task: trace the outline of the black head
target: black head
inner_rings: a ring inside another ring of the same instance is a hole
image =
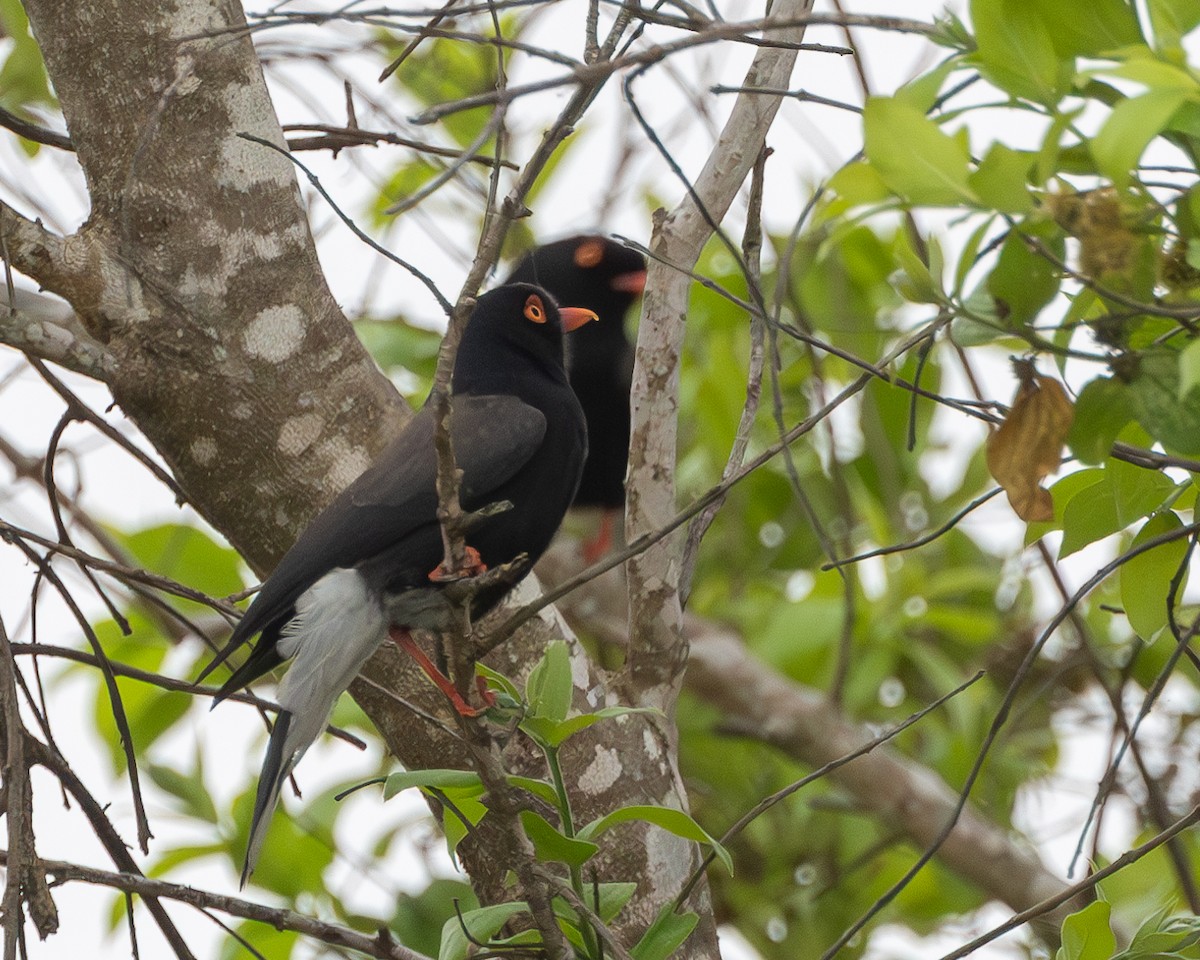
[[[565,382],[563,335],[596,318],[595,312],[582,308],[560,307],[545,289],[531,284],[519,283],[502,286],[480,296],[464,330],[455,361],[452,390],[456,393],[515,392],[514,384],[535,377],[547,377]]]
[[[590,331],[593,336],[603,327],[606,333],[621,332],[625,314],[644,287],[647,269],[642,255],[607,238],[597,235],[579,235],[542,246],[525,256],[510,275],[508,282],[536,283],[544,287],[559,301],[573,303],[595,311],[602,323]]]

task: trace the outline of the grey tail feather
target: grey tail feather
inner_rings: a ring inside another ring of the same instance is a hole
[[[244,888],[254,868],[283,784],[291,765],[284,756],[284,748],[292,717],[290,712],[282,709],[278,714],[270,737],[266,756],[259,780],[249,839],[239,888]]]

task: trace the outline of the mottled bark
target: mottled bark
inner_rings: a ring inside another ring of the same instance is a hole
[[[651,244],[652,253],[638,337],[632,396],[632,424],[626,514],[627,540],[665,526],[675,513],[675,465],[678,417],[679,365],[693,269],[707,241],[728,210],[759,155],[781,99],[745,91],[739,95],[716,145],[689,193],[672,212],[658,216]],[[670,710],[677,696],[688,654],[681,629],[682,605],[680,594],[682,535],[674,535],[628,563],[630,632],[627,672],[630,694],[638,701]],[[757,53],[743,83],[747,89],[786,89],[797,55],[797,49],[765,47]],[[781,22],[794,23],[812,8],[812,0],[779,0],[771,14]],[[803,24],[769,32],[772,38],[795,44],[803,40]]]
[[[245,131],[279,144],[284,142],[249,37],[227,30],[245,22],[235,2],[164,3],[112,0],[70,4],[30,0],[27,11],[57,91],[92,201],[91,217],[77,235],[47,244],[44,256],[12,254],[15,266],[70,302],[91,334],[112,357],[113,371],[106,379],[118,403],[163,455],[196,508],[219,528],[258,569],[268,569],[313,510],[360,472],[403,420],[404,408],[392,387],[352,337],[320,271],[292,167],[284,156],[237,136]]]

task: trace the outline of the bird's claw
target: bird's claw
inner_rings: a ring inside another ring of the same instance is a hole
[[[450,570],[445,563],[439,565],[427,576],[430,581],[436,583],[446,583],[478,576],[486,572],[488,568],[483,562],[478,551],[467,544],[464,548],[463,561],[461,567],[456,570]]]

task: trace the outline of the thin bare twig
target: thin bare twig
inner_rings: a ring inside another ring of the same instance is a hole
[[[61,754],[32,737],[26,736],[25,747],[27,754],[32,760],[52,773],[76,802],[88,820],[93,832],[117,867],[125,874],[140,876],[141,870],[130,854],[127,846],[110,822],[103,808],[95,799]],[[179,960],[196,960],[189,947],[156,895],[151,892],[144,895],[146,905]]]
[[[3,717],[4,744],[3,759],[3,784],[6,822],[10,857],[3,899],[4,960],[15,960],[24,920],[24,905],[28,904],[30,915],[42,940],[59,928],[57,911],[47,885],[45,874],[38,866],[32,822],[33,798],[29,775],[29,764],[24,747],[26,732],[21,718],[17,695],[16,668],[4,623],[0,618],[0,713]]]
[[[117,873],[57,860],[41,860],[41,867],[58,882],[80,882],[138,894],[149,901],[168,899],[189,905],[201,910],[218,910],[229,915],[260,922],[280,930],[292,930],[334,947],[350,949],[380,960],[430,960],[426,956],[396,943],[385,927],[373,938],[346,927],[312,918],[291,910],[276,908],[229,896],[149,878],[139,873],[123,872]]]
[[[765,352],[765,322],[759,311],[750,313],[750,346],[745,400],[732,446],[721,479],[727,479],[744,461],[761,397]],[[753,291],[761,289],[761,256],[762,234],[761,213],[766,160],[772,151],[764,146],[752,170],[747,220],[743,235],[743,259],[748,271],[747,278]],[[680,590],[685,600],[689,593],[700,543],[724,501],[724,496],[710,504],[689,523],[681,560]]]

